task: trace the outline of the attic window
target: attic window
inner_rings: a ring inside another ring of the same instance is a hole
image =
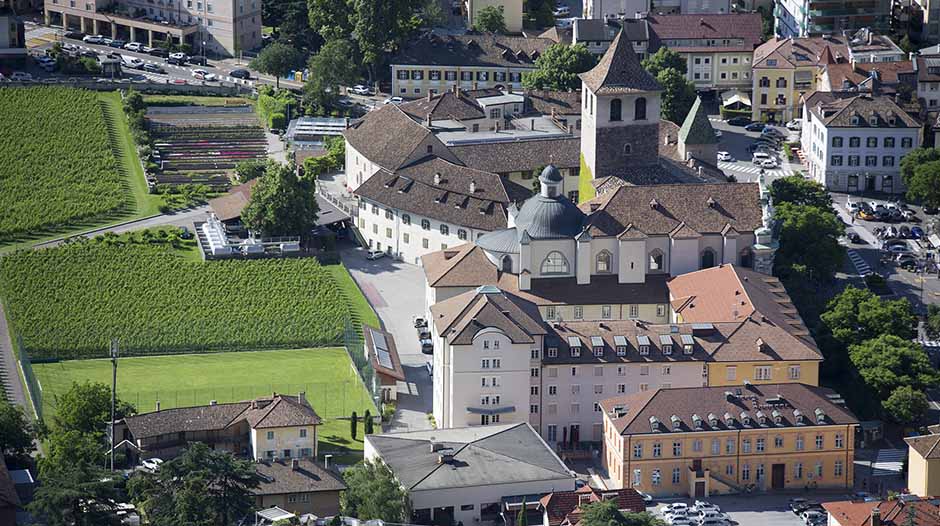
[[[773,67],[777,65],[777,60],[775,59],[768,59],[767,61],[767,65],[771,67]]]
[[[740,415],[741,420],[743,425],[748,427],[751,423],[751,418],[748,414],[747,412],[742,412]]]
[[[695,430],[702,430],[703,428],[703,422],[701,418],[697,414],[693,414],[692,416],[692,420],[693,426]]]
[[[772,417],[775,424],[776,425],[781,425],[783,422],[781,413],[777,410],[776,409],[772,411]]]
[[[872,115],[869,120],[869,124],[872,126],[877,126],[878,124],[878,118],[876,115]]]
[[[581,353],[581,341],[579,338],[571,336],[573,337],[568,337],[568,342],[570,350],[570,357],[580,357]]]
[[[650,341],[649,337],[644,335],[639,335],[641,336],[637,336],[638,347],[640,355],[649,355],[650,349]]]
[[[663,355],[671,355],[673,350],[673,341],[671,337],[667,335],[660,335],[660,341]]]
[[[617,356],[625,356],[627,352],[627,341],[625,337],[619,335],[614,337],[614,341],[616,348],[616,352]]]
[[[895,126],[897,121],[895,116],[892,114],[893,115],[889,115],[888,122],[890,126]]]
[[[683,348],[684,354],[689,355],[693,354],[694,348],[694,340],[692,336],[684,333],[681,337]]]
[[[598,357],[603,356],[604,352],[604,348],[605,344],[602,338],[598,336],[591,337],[591,342],[594,356]]]
[[[679,431],[681,430],[682,422],[680,418],[676,415],[672,415],[671,418],[672,425],[672,429],[675,431]]]
[[[860,116],[856,115],[853,115],[851,121],[852,125],[858,126],[861,122],[861,120]]]

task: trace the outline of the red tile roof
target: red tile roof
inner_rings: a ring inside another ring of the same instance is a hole
[[[638,492],[631,488],[627,488],[616,490],[602,490],[586,486],[574,491],[565,491],[549,493],[541,498],[539,502],[548,515],[549,522],[548,526],[557,526],[564,524],[577,525],[580,520],[581,511],[581,505],[599,502],[603,500],[616,500],[618,509],[622,511],[637,513],[645,511],[646,507],[642,498]]]

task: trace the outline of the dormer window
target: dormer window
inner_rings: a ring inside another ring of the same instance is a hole
[[[693,354],[694,348],[694,340],[692,336],[684,333],[681,337],[683,348],[683,352],[685,355],[689,355]]]
[[[750,426],[751,424],[751,418],[747,412],[742,412],[740,415],[740,418],[743,426]]]
[[[672,415],[671,417],[672,427],[673,431],[679,431],[681,430],[682,422],[680,418],[676,415]]]
[[[783,422],[781,413],[777,410],[773,410],[772,413],[772,417],[775,425],[782,425]]]
[[[671,355],[673,350],[673,342],[672,338],[668,335],[660,335],[660,341],[663,355]]]
[[[619,335],[614,337],[614,342],[617,356],[625,356],[627,353],[627,346],[628,346],[626,337]]]
[[[570,350],[570,357],[580,357],[581,353],[581,341],[579,338],[571,336],[573,337],[568,337],[568,342]]]
[[[697,414],[693,414],[692,417],[693,426],[695,430],[702,430],[703,428],[703,423],[701,418]]]
[[[617,346],[616,348],[616,352],[618,356],[625,356],[627,353],[627,347],[625,346]]]
[[[853,115],[851,119],[852,124],[853,126],[857,126],[861,124],[861,117],[858,115]]]
[[[637,336],[637,340],[639,352],[640,355],[649,355],[650,351],[650,345],[651,343],[649,337],[644,335],[640,335],[642,336]]]
[[[878,117],[874,115],[872,115],[869,120],[869,124],[874,127],[878,125]]]
[[[766,415],[763,412],[759,411],[756,414],[757,420],[759,425],[763,426],[767,425],[768,420]]]
[[[547,352],[548,357],[551,358],[556,358],[558,354],[558,348],[556,347],[548,347]]]

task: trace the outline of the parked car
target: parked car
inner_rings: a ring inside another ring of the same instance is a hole
[[[854,232],[849,232],[847,236],[849,240],[852,244],[864,244],[864,242],[861,237],[858,233],[853,231]]]
[[[83,40],[86,35],[79,31],[68,31],[64,33],[63,37],[68,39],[79,40]]]
[[[911,254],[900,254],[896,257],[895,261],[898,267],[912,271],[917,269],[918,265],[917,258]]]
[[[163,460],[155,457],[153,458],[146,459],[141,462],[141,466],[149,471],[153,472],[157,471],[163,462]]]
[[[849,212],[853,214],[858,212],[860,209],[861,204],[857,201],[848,201],[846,204],[846,208]]]
[[[697,526],[697,522],[693,522],[691,518],[685,515],[671,515],[666,519],[667,523],[673,526]]]
[[[207,81],[218,81],[218,76],[203,69],[197,69],[193,69],[191,73],[194,78]]]
[[[180,60],[184,60],[184,61],[188,59],[188,55],[185,53],[179,52],[169,53],[169,58],[179,59]]]
[[[748,145],[747,150],[750,154],[751,153],[759,151],[763,151],[769,153],[775,150],[769,146],[765,144],[751,143],[753,144]]]
[[[397,105],[403,103],[403,98],[398,96],[394,96],[389,98],[385,99],[384,104],[393,104]]]
[[[903,225],[898,228],[898,236],[903,239],[907,239],[911,238],[911,232],[909,227],[905,225]]]
[[[916,214],[913,210],[906,209],[901,210],[902,218],[906,221],[916,222],[920,221]]]
[[[717,155],[718,162],[719,161],[733,162],[735,160],[734,159],[729,152],[723,151],[719,151]]]
[[[751,124],[752,122],[750,118],[742,116],[738,116],[727,120],[726,123],[731,126],[745,127]]]
[[[762,123],[758,123],[754,122],[756,123],[752,123],[745,126],[745,130],[751,132],[760,132],[764,130],[765,126],[766,125]]]
[[[938,208],[934,206],[930,205],[924,205],[923,208],[923,213],[929,215],[934,215],[938,213]]]
[[[82,38],[83,42],[91,44],[104,44],[104,37],[101,35],[87,35]]]
[[[247,80],[252,79],[251,74],[249,70],[245,69],[235,69],[228,73],[232,77]]]
[[[797,131],[801,130],[801,121],[798,119],[794,119],[792,120],[785,125],[788,130]]]
[[[124,45],[124,49],[131,51],[138,52],[142,52],[144,45],[140,43],[136,42],[129,42]]]
[[[799,497],[789,499],[788,503],[789,507],[793,512],[798,514],[805,510],[807,505],[807,499]]]
[[[124,63],[126,67],[133,69],[142,69],[145,63],[140,59],[135,57],[131,57],[126,59]]]
[[[570,16],[570,9],[567,5],[563,5],[556,7],[553,11],[553,16],[557,18],[561,18]]]
[[[366,256],[366,260],[377,260],[386,256],[385,251],[379,250],[369,250]]]
[[[108,44],[110,47],[119,48],[119,49],[124,47],[127,43],[125,40],[117,39],[113,39],[115,40],[111,40]]]
[[[208,61],[207,57],[203,56],[188,56],[187,62],[191,64],[203,66],[208,66]]]
[[[912,226],[910,229],[910,234],[912,239],[920,239],[924,237],[925,232],[921,227],[917,226]]]
[[[421,353],[430,355],[433,354],[433,342],[429,339],[419,341],[421,348]]]
[[[773,159],[768,153],[759,151],[755,151],[752,157],[752,164],[760,165],[766,160]]]
[[[9,78],[12,81],[25,82],[29,82],[33,81],[33,76],[29,73],[18,71],[14,71]]]
[[[857,214],[857,218],[863,220],[868,221],[872,221],[876,219],[874,212],[868,209],[861,209]]]
[[[361,85],[355,85],[352,89],[352,90],[355,94],[362,95],[370,95],[371,91],[367,86],[363,85],[359,84]]]
[[[776,169],[779,165],[776,159],[772,158],[764,159],[760,164],[761,168],[768,169]]]
[[[106,46],[110,46],[110,45],[113,41],[114,40],[108,37],[103,37],[102,40],[101,44],[105,45]]]
[[[147,63],[142,66],[143,70],[151,73],[166,74],[166,70],[163,67],[156,64]]]
[[[786,134],[778,129],[768,125],[762,131],[762,135],[774,137],[781,140],[786,138]]]
[[[180,66],[185,66],[187,62],[186,62],[185,58],[175,57],[171,55],[165,59],[166,63],[175,65]]]
[[[158,48],[152,48],[148,53],[152,56],[158,57],[161,58],[167,58],[169,57],[169,53],[167,50]]]
[[[640,491],[636,491],[641,497],[645,503],[648,503],[653,501],[653,497],[650,495],[646,493]]]
[[[806,525],[811,525],[816,524],[820,522],[824,522],[827,520],[827,516],[823,512],[813,509],[805,511],[801,514],[801,518]]]
[[[910,248],[906,245],[891,245],[884,251],[891,254],[907,254],[911,253]]]

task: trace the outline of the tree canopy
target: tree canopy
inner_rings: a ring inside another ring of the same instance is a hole
[[[237,459],[229,452],[212,450],[204,443],[194,442],[179,456],[162,464],[155,473],[139,473],[129,481],[128,491],[132,501],[144,511],[151,523],[169,526],[187,526],[191,525],[220,526],[234,525],[238,519],[252,510],[255,499],[250,490],[258,487],[261,479],[251,461]]]
[[[313,112],[323,113],[336,106],[340,92],[340,86],[348,86],[354,84],[359,77],[358,63],[355,46],[347,39],[335,39],[329,41],[310,59],[308,67],[311,73],[304,87],[304,103]]]
[[[591,69],[596,63],[596,57],[582,44],[573,45],[553,44],[546,49],[535,61],[536,69],[523,75],[523,84],[526,88],[540,90],[572,91],[581,89],[581,81],[578,75]]]
[[[887,300],[882,299],[869,290],[848,286],[844,291],[830,301],[826,312],[822,314],[821,318],[835,339],[847,346],[854,345],[881,335],[891,335],[907,340],[913,339],[916,319],[912,306],[907,299]]]
[[[907,195],[909,199],[921,202],[926,205],[934,206],[935,207],[940,206],[940,160],[934,160],[915,166],[912,175],[903,178],[907,188]],[[906,160],[906,157],[901,161]]]
[[[888,399],[884,401],[883,406],[885,413],[889,418],[898,423],[903,425],[914,424],[920,421],[926,414],[929,408],[929,401],[927,396],[923,391],[919,391],[910,386],[900,386],[893,390]]]
[[[75,431],[80,433],[96,435],[103,435],[110,420],[110,414],[111,392],[110,387],[102,383],[94,383],[87,381],[83,383],[74,382],[68,391],[55,397],[56,412],[51,421],[54,432]],[[115,418],[119,419],[136,413],[136,409],[131,404],[118,400],[115,407]]]
[[[677,52],[664,47],[660,47],[657,52],[644,59],[641,64],[649,73],[655,77],[662,71],[666,69],[673,69],[681,73],[687,71],[687,64],[685,59]]]
[[[936,386],[940,380],[940,374],[932,366],[926,353],[920,345],[908,339],[904,339],[891,334],[883,334],[872,339],[850,346],[849,353],[852,362],[865,382],[880,400],[887,400],[894,390],[902,386],[908,386],[920,391]]]
[[[9,460],[25,460],[34,449],[33,444],[33,426],[21,407],[11,403],[0,397],[0,453]]]
[[[299,236],[306,237],[316,225],[318,211],[314,180],[297,177],[293,165],[283,165],[275,163],[269,166],[253,188],[249,202],[243,210],[241,217],[244,224],[249,230],[268,236]]]
[[[661,118],[681,125],[690,111],[695,101],[696,97],[694,86],[685,78],[684,73],[672,68],[666,68],[656,73],[656,79],[663,88],[661,99]]]
[[[279,78],[288,75],[291,71],[302,67],[304,62],[304,54],[296,48],[283,42],[278,41],[268,45],[263,48],[256,58],[250,62],[250,67],[258,71],[275,76],[276,82],[276,89],[279,89]]]
[[[775,257],[775,275],[785,278],[794,277],[798,275],[816,282],[829,282],[844,262],[844,248],[837,242],[843,231],[843,225],[830,210],[807,205],[799,205],[785,202],[776,207],[775,217],[779,223],[779,241],[780,245]]]
[[[602,500],[582,507],[582,514],[580,518],[580,526],[664,526],[665,523],[649,513],[626,513],[622,512],[618,509],[614,500]]]
[[[475,17],[473,29],[480,32],[499,33],[506,33],[507,29],[502,8],[495,6],[487,6],[479,11]]]
[[[774,204],[778,205],[784,203],[814,206],[826,210],[831,208],[831,198],[825,187],[816,181],[807,179],[800,175],[793,175],[774,180],[770,187],[770,191]]]
[[[410,514],[407,493],[396,480],[390,469],[381,461],[364,460],[343,473],[343,477],[348,489],[341,496],[341,508],[344,515],[356,517],[362,520],[379,519],[389,522],[406,522]]]

